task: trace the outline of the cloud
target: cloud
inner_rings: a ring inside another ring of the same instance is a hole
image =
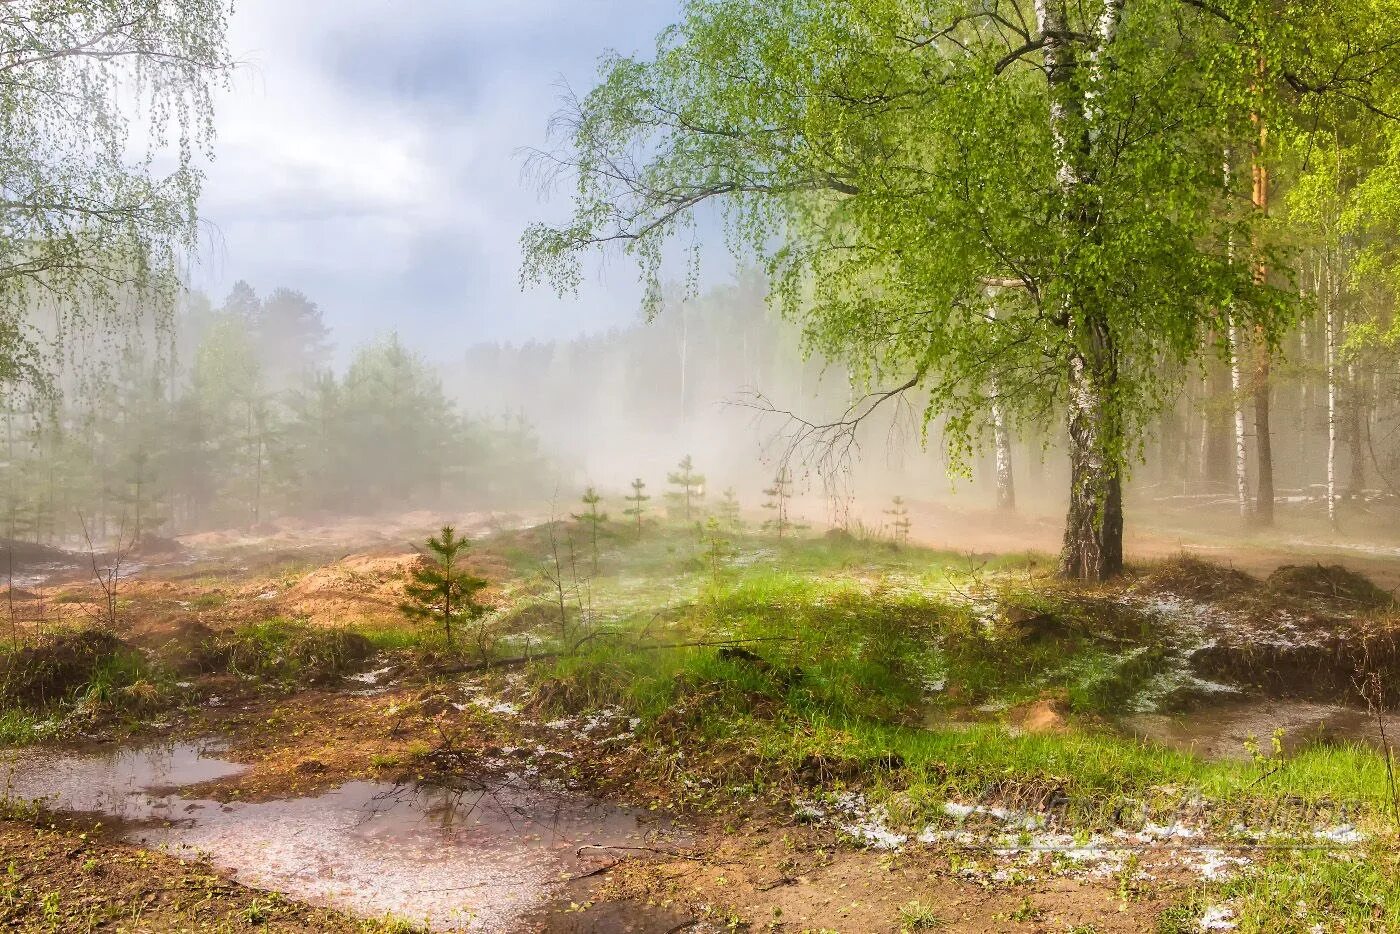
[[[324,307],[342,351],[391,327],[438,358],[450,359],[478,339],[521,339],[598,329],[634,319],[638,303],[634,274],[624,262],[591,278],[578,300],[518,289],[519,234],[530,220],[562,216],[568,205],[563,199],[544,204],[521,175],[520,147],[542,144],[561,78],[585,88],[604,49],[646,50],[675,12],[674,0],[403,0],[241,0],[233,21],[230,47],[244,65],[219,103],[217,156],[211,165],[202,212],[220,234],[194,278],[218,299],[241,277],[263,292],[282,285],[303,289]]]

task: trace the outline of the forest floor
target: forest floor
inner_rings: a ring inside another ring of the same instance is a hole
[[[1035,540],[994,553],[899,547],[838,532],[784,537],[674,525],[604,526],[596,554],[586,529],[481,515],[464,521],[492,611],[454,640],[403,621],[396,609],[418,539],[438,517],[415,514],[391,529],[367,522],[189,539],[131,558],[112,612],[90,574],[52,562],[17,580],[0,731],[13,764],[0,827],[0,925],[21,930],[415,931],[425,923],[505,931],[1400,931],[1400,860],[1389,739],[1400,734],[1400,610],[1345,554],[1324,567],[1273,541],[1234,568],[1164,551],[1110,586],[1070,586],[1054,580]],[[318,835],[351,810],[385,819]],[[419,796],[398,811],[397,788]]]

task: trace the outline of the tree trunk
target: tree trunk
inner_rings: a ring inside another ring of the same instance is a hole
[[[1246,419],[1243,403],[1243,387],[1240,332],[1232,319],[1229,325],[1228,340],[1230,358],[1231,398],[1234,421],[1234,468],[1237,503],[1241,520],[1248,523],[1250,517],[1250,504],[1248,484],[1248,460]]]
[[[1261,344],[1259,351],[1259,360],[1255,375],[1254,397],[1257,469],[1257,486],[1254,511],[1254,520],[1258,526],[1268,527],[1274,524],[1275,493],[1270,420],[1270,381],[1271,361],[1268,349]]]
[[[1275,496],[1270,424],[1270,387],[1271,365],[1270,348],[1261,333],[1258,342],[1258,357],[1254,380],[1254,399],[1258,480],[1254,514],[1255,522],[1261,526],[1273,526]],[[1253,117],[1258,129],[1258,145],[1253,162],[1253,203],[1256,210],[1266,215],[1269,207],[1269,171],[1262,159],[1267,141],[1267,129],[1257,112]],[[1268,269],[1262,263],[1255,268],[1255,280],[1262,285],[1268,277]],[[1263,73],[1264,65],[1261,59],[1259,72]]]
[[[1328,436],[1326,466],[1326,487],[1327,513],[1330,524],[1335,530],[1338,526],[1336,478],[1337,474],[1336,466],[1338,430],[1335,315],[1332,287],[1332,275],[1329,267],[1323,287],[1323,299],[1325,311],[1325,358],[1327,393],[1327,418]]]
[[[1121,573],[1123,520],[1120,466],[1124,446],[1123,425],[1113,396],[1117,375],[1116,348],[1108,321],[1096,307],[1092,296],[1083,299],[1070,295],[1063,309],[1074,348],[1069,360],[1068,426],[1071,467],[1070,501],[1059,570],[1066,577],[1100,581]],[[1064,0],[1034,0],[1038,31],[1044,38],[1044,68],[1050,92],[1049,123],[1057,165],[1057,180],[1066,208],[1061,219],[1084,241],[1095,238],[1099,208],[1081,192],[1088,180],[1087,168],[1098,132],[1094,99],[1122,14],[1123,0],[1102,0],[1087,55],[1088,81],[1075,80],[1081,66],[1072,49]]]
[[[1121,475],[1115,463],[1113,447],[1121,442],[1121,426],[1107,391],[1117,374],[1111,334],[1101,322],[1090,322],[1089,346],[1071,361],[1069,419],[1071,479],[1070,501],[1060,565],[1062,575],[1076,579],[1102,581],[1118,575],[1123,570],[1123,511]]]
[[[996,400],[992,406],[992,413],[995,455],[997,509],[1003,511],[1014,511],[1016,506],[1012,465],[1011,437],[1007,425],[1004,411],[1000,402]]]
[[[1004,407],[1001,400],[1001,388],[998,380],[994,376],[991,383],[991,409],[995,463],[996,501],[998,510],[1010,512],[1015,510],[1015,496],[1012,463],[1012,442]],[[997,310],[994,303],[988,311],[993,322],[997,317]]]
[[[1347,366],[1347,376],[1349,403],[1347,408],[1348,422],[1349,462],[1348,499],[1361,500],[1364,496],[1366,481],[1363,426],[1364,420],[1365,402],[1360,379],[1355,364]]]

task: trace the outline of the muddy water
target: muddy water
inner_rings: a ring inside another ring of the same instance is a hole
[[[1301,701],[1253,699],[1225,703],[1177,715],[1145,714],[1129,717],[1122,723],[1125,729],[1137,737],[1195,753],[1207,759],[1251,759],[1247,744],[1252,738],[1264,753],[1271,752],[1274,731],[1281,730],[1284,750],[1289,753],[1313,743],[1360,743],[1382,748],[1382,732],[1375,715],[1359,709]],[[1393,748],[1400,743],[1400,716],[1388,713],[1384,719],[1384,736]]]
[[[93,755],[28,755],[8,764],[10,793],[64,810],[101,813],[118,819],[126,838],[181,854],[204,853],[243,883],[371,917],[390,915],[445,930],[509,930],[528,912],[546,903],[560,880],[586,871],[618,850],[577,848],[654,845],[662,827],[641,813],[536,790],[507,787],[458,792],[419,786],[355,781],[318,796],[258,803],[223,803],[180,794],[180,788],[236,774],[242,767],[221,757],[218,743],[179,743]]]

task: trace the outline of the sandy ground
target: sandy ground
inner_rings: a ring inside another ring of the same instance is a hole
[[[723,930],[739,922],[754,930],[881,932],[909,927],[910,912],[939,918],[941,929],[959,931],[1147,930],[1190,881],[1164,878],[1127,894],[1113,877],[1055,878],[1005,885],[967,879],[948,853],[913,848],[898,854],[841,846],[831,831],[793,825],[786,815],[736,815],[732,810],[693,815],[694,843],[683,852],[659,852],[603,863],[597,873],[562,885],[556,901],[522,921],[517,930],[541,932]],[[405,571],[419,558],[411,543],[447,520],[477,536],[529,522],[529,517],[411,515],[324,522],[281,522],[265,528],[186,536],[182,553],[150,561],[122,584],[124,637],[156,649],[194,630],[207,631],[287,614],[325,625],[395,617]],[[289,697],[263,697],[229,682],[221,703],[170,729],[179,735],[227,735],[236,758],[253,766],[216,793],[245,800],[309,794],[349,781],[421,775],[423,749],[451,748],[454,768],[497,769],[505,749],[561,739],[524,719],[512,721],[437,703],[437,687],[406,683],[380,693],[305,691]],[[160,857],[140,857],[131,848],[75,829],[11,820],[0,824],[0,856],[28,862],[21,879],[10,883],[29,913],[0,920],[19,930],[69,930],[66,920],[86,917],[104,897],[150,914],[128,930],[201,930],[184,920],[194,902],[175,894],[195,890],[212,905],[210,919],[238,928],[243,917],[263,911],[259,894],[229,884],[202,867]],[[1263,577],[1284,563],[1340,563],[1389,589],[1400,586],[1400,550],[1332,535],[1309,540],[1305,523],[1286,522],[1283,532],[1235,536],[1188,516],[1164,515],[1129,527],[1128,553],[1139,561],[1189,552]],[[1059,545],[1060,519],[917,503],[909,507],[916,542],[957,552],[1028,554],[1028,561],[1047,561]],[[559,775],[589,793],[647,806],[663,796],[663,782],[629,749],[600,751],[581,742]],[[27,588],[21,602],[30,613],[38,606],[45,624],[64,618],[79,621],[101,612],[99,594],[78,572]],[[352,921],[293,905],[266,923],[272,930],[351,930]],[[1262,730],[1252,708],[1220,724],[1219,746],[1238,745],[1238,733]],[[43,914],[44,880],[52,878],[78,898],[55,919]],[[1298,704],[1297,718],[1331,722],[1338,714],[1323,705]],[[1165,720],[1151,726],[1168,742],[1175,725]],[[110,869],[85,870],[89,857]],[[481,562],[500,561],[486,549]],[[1180,744],[1203,742],[1193,733]]]

